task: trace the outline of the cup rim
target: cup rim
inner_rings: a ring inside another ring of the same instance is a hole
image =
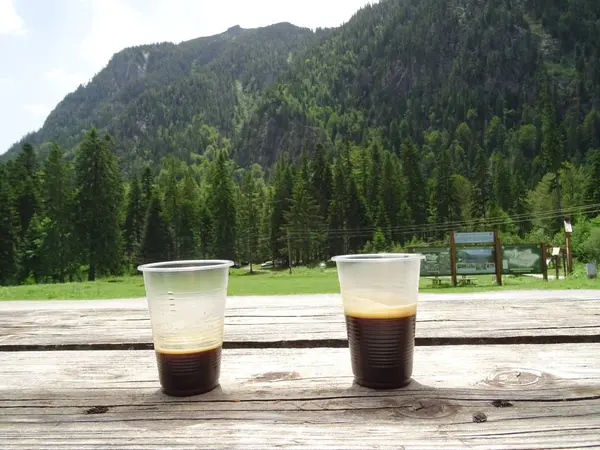
[[[233,266],[235,262],[228,260],[182,260],[180,261],[167,261],[151,263],[138,266],[136,270],[143,272],[184,272],[199,271],[228,268]]]
[[[421,260],[425,258],[425,254],[413,253],[373,253],[369,254],[356,254],[340,255],[332,257],[331,260],[335,262],[353,262],[357,263],[362,262],[371,262],[380,263],[407,260]]]

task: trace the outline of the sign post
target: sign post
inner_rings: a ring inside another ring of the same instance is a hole
[[[572,274],[573,270],[572,246],[571,235],[573,230],[571,220],[571,218],[567,216],[564,220],[564,224],[566,236],[567,266],[569,274]]]
[[[493,236],[494,240],[495,258],[496,280],[498,285],[502,287],[502,249],[500,241],[498,236],[498,232],[494,230]]]
[[[552,251],[552,255],[555,266],[556,278],[557,282],[560,278],[560,258],[559,260],[560,254],[560,247],[553,247]]]
[[[542,263],[543,277],[545,281],[548,281],[548,269],[547,258],[548,258],[546,245],[542,243],[541,245],[542,251]]]

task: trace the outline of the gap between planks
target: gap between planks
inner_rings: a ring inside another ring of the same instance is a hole
[[[539,336],[491,337],[473,338],[469,337],[457,338],[438,338],[416,337],[414,346],[447,346],[464,345],[468,346],[485,345],[531,345],[554,344],[573,344],[578,343],[583,344],[600,343],[600,335],[560,335],[556,336]],[[151,350],[155,348],[152,343],[132,343],[53,344],[14,344],[0,345],[0,352],[39,351],[102,350]],[[348,348],[348,339],[300,339],[298,340],[266,341],[228,341],[223,344],[223,349],[275,349],[282,348],[297,349],[320,348]]]

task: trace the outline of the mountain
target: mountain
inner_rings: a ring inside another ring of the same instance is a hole
[[[425,144],[427,130],[442,130],[452,133],[462,123],[467,123],[483,146],[486,129],[495,117],[499,117],[508,130],[535,121],[543,77],[550,77],[559,120],[583,121],[586,113],[597,105],[600,94],[599,58],[600,54],[600,3],[590,0],[551,1],[487,0],[389,0],[363,9],[346,25],[333,31],[327,39],[313,46],[302,61],[297,61],[292,71],[267,93],[257,112],[247,124],[244,136],[237,148],[244,161],[272,162],[279,151],[284,149],[297,154],[304,145],[324,133],[334,142],[338,135],[360,142],[376,129],[389,148],[399,149],[401,140],[409,136],[416,143]]]
[[[323,30],[313,31],[286,23],[255,29],[246,29],[236,26],[218,35],[200,38],[179,44],[163,43],[128,48],[114,55],[106,67],[89,82],[64,98],[51,113],[40,130],[27,136],[7,152],[8,158],[17,151],[23,142],[28,142],[46,149],[51,141],[57,141],[65,147],[72,148],[78,143],[84,131],[93,125],[114,135],[119,143],[117,151],[124,161],[133,162],[133,155],[146,158],[160,156],[147,149],[147,144],[161,134],[162,130],[171,126],[185,126],[198,116],[225,135],[233,135],[236,121],[243,120],[242,105],[248,102],[267,85],[273,83],[305,47],[327,32]],[[166,154],[171,149],[161,149]]]
[[[595,0],[383,0],[360,10],[342,27],[312,32],[286,23],[248,31],[236,26],[219,35],[174,45],[166,43],[127,49],[114,56],[103,72],[60,102],[40,131],[29,136],[14,160],[0,165],[0,262],[0,283],[79,279],[86,270],[89,278],[132,270],[139,261],[207,258],[230,259],[258,263],[269,260],[312,264],[337,254],[404,250],[406,246],[445,241],[448,231],[499,231],[503,244],[565,243],[564,218],[573,217],[572,253],[583,263],[600,259],[600,147],[600,4]]]
[[[404,138],[424,147],[424,159],[430,169],[442,142],[450,142],[460,126],[470,133],[461,141],[462,163],[469,171],[474,167],[477,148],[484,148],[488,153],[504,149],[504,143],[529,124],[541,132],[541,94],[546,84],[566,145],[564,158],[583,158],[588,148],[577,130],[600,100],[600,3],[593,0],[385,0],[359,10],[348,23],[336,29],[312,31],[285,23],[248,31],[236,26],[221,34],[175,45],[166,43],[131,48],[117,54],[91,82],[68,95],[52,112],[41,130],[24,138],[44,150],[52,139],[71,149],[79,142],[83,131],[93,125],[114,135],[124,171],[135,173],[149,161],[157,165],[162,157],[171,153],[189,162],[192,154],[205,152],[208,133],[228,147],[240,165],[256,162],[269,167],[283,150],[295,156],[321,142],[331,149],[337,138],[363,143],[378,135],[385,147],[398,152]],[[532,147],[525,142],[519,150],[530,168],[542,150],[539,135]],[[21,142],[8,151],[11,156],[20,146]]]

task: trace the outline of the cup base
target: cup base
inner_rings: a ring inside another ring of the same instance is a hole
[[[354,378],[355,383],[359,385],[370,389],[379,390],[390,390],[404,388],[408,386],[411,382],[413,378],[399,382],[388,383],[384,383]]]
[[[207,387],[205,386],[201,388],[197,389],[189,390],[172,390],[161,387],[162,392],[166,395],[173,397],[185,397],[199,395],[207,393],[215,389],[220,385],[217,383],[213,386]]]

